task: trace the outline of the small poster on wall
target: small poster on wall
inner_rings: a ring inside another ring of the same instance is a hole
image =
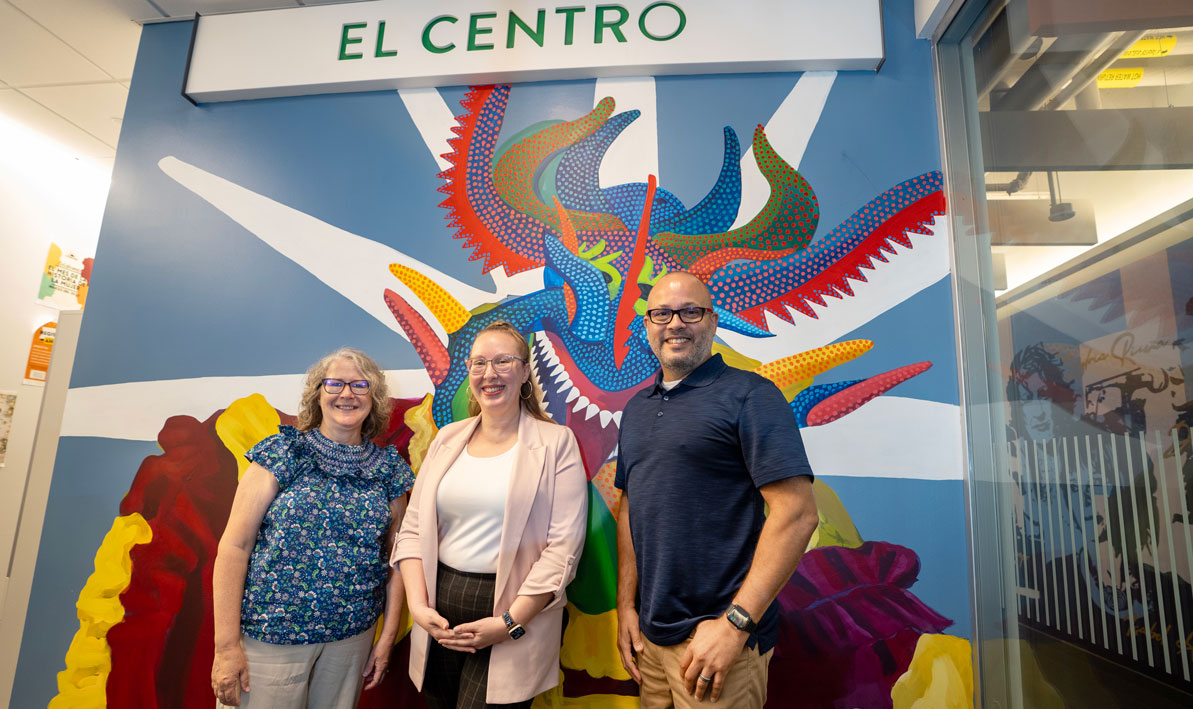
[[[48,322],[37,329],[33,337],[24,377],[24,383],[29,385],[44,386],[48,372],[56,331],[56,322]]]
[[[6,458],[7,447],[10,434],[17,396],[17,394],[13,392],[0,391],[0,467],[4,467]]]
[[[51,243],[43,270],[37,303],[60,310],[80,310],[84,307],[94,258],[85,257],[73,252],[64,252],[57,244]]]

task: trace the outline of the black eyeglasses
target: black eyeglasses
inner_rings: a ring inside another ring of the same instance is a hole
[[[330,394],[341,394],[346,384],[354,394],[363,395],[367,394],[370,389],[370,383],[366,380],[358,380],[347,382],[339,379],[329,378],[322,379],[323,390]]]
[[[514,362],[527,362],[524,359],[510,355],[500,355],[488,360],[482,357],[470,358],[465,363],[471,373],[478,374],[483,374],[487,365],[491,363],[495,372],[502,373],[506,373],[510,371]]]
[[[673,321],[674,316],[678,314],[682,322],[687,323],[693,323],[700,322],[704,317],[706,312],[713,312],[713,309],[699,306],[692,306],[679,309],[661,308],[651,309],[646,311],[646,316],[652,323],[660,325],[666,325]]]

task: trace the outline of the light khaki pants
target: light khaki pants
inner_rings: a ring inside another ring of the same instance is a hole
[[[641,674],[640,701],[642,709],[667,709],[674,707],[681,709],[703,709],[709,707],[724,707],[728,709],[761,709],[766,701],[768,666],[774,649],[760,655],[757,649],[744,648],[728,673],[718,701],[712,704],[706,691],[704,702],[697,702],[687,691],[680,669],[682,658],[692,638],[671,646],[658,646],[643,636],[644,649],[638,656],[638,668]]]
[[[372,646],[374,628],[336,642],[302,645],[281,645],[266,643],[247,637],[241,637],[248,663],[251,692],[241,694],[240,709],[354,709],[363,683],[362,672]],[[217,709],[222,709],[226,706],[216,700]]]

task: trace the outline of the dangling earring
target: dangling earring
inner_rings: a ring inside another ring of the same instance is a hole
[[[529,380],[525,380],[521,388],[525,390],[521,395],[521,399],[528,400],[533,394],[533,386]]]

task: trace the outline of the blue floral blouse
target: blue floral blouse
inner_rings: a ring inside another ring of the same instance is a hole
[[[264,642],[289,645],[331,642],[359,634],[374,624],[383,609],[388,563],[383,551],[391,518],[389,503],[407,492],[415,481],[412,471],[395,447],[381,448],[369,441],[357,446],[335,443],[315,429],[303,433],[290,426],[279,426],[279,433],[259,442],[245,456],[275,474],[280,490],[264,516],[250,560],[241,613],[242,633]]]

